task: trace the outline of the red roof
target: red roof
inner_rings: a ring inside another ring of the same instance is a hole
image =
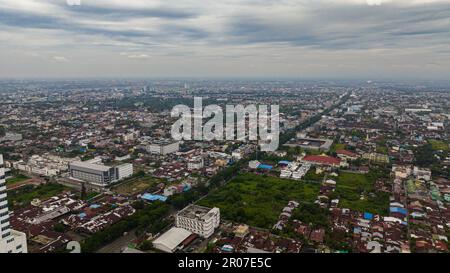
[[[340,154],[351,157],[357,157],[357,154],[354,153],[346,150],[336,150],[336,153],[339,154]]]
[[[339,165],[341,161],[339,158],[329,157],[331,156],[326,156],[308,155],[310,156],[306,156],[302,159],[305,161],[315,162],[316,163],[330,165]]]

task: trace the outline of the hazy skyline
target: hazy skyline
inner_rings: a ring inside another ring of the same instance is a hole
[[[450,72],[450,0],[231,0],[225,1],[195,0],[81,0],[82,6],[68,6],[65,0],[0,0],[0,78],[57,77],[221,77],[362,78],[448,79]]]

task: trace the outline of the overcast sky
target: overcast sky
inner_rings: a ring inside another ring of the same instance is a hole
[[[387,78],[410,79],[450,79],[450,0],[81,0],[81,6],[68,6],[66,0],[0,0],[0,78],[61,77],[232,77],[356,78],[371,79]]]

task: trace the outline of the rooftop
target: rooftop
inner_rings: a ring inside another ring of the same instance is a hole
[[[187,218],[201,220],[205,218],[206,216],[208,219],[211,208],[204,207],[195,205],[190,205],[178,213],[178,216],[185,217]]]
[[[84,168],[90,169],[102,172],[108,172],[110,169],[110,167],[102,165],[89,163],[87,162],[74,162],[70,164],[71,167],[75,167]]]

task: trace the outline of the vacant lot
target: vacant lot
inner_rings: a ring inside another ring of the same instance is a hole
[[[118,194],[129,196],[136,195],[140,193],[142,193],[154,187],[158,184],[162,182],[160,179],[155,178],[148,176],[143,176],[145,177],[133,178],[131,179],[122,183],[114,188],[113,191],[117,193]]]
[[[8,202],[15,208],[24,206],[29,205],[32,200],[37,198],[38,199],[44,200],[59,194],[69,189],[59,184],[52,183],[38,186],[28,185],[22,187],[18,189],[12,190],[8,192]]]
[[[22,174],[18,174],[6,180],[8,186],[9,185],[19,184],[18,183],[31,179],[27,176]]]
[[[320,185],[318,184],[282,179],[275,177],[251,174],[242,174],[235,178],[223,187],[213,192],[207,197],[199,202],[200,205],[211,207],[220,207],[223,218],[263,228],[271,228],[276,222],[282,210],[287,204],[291,200],[310,203],[315,201],[319,191]]]
[[[443,151],[449,151],[450,149],[449,145],[448,143],[444,141],[434,140],[429,140],[429,142],[432,146],[432,149],[436,151],[442,150]]]
[[[338,150],[343,150],[347,147],[346,146],[345,144],[344,144],[337,143],[333,144],[331,148],[331,152],[336,152]]]
[[[337,179],[336,195],[340,198],[340,207],[354,210],[362,212],[369,212],[382,215],[386,215],[388,213],[389,199],[389,195],[385,193],[375,192],[374,185],[378,176],[374,173],[365,174],[341,173]]]

